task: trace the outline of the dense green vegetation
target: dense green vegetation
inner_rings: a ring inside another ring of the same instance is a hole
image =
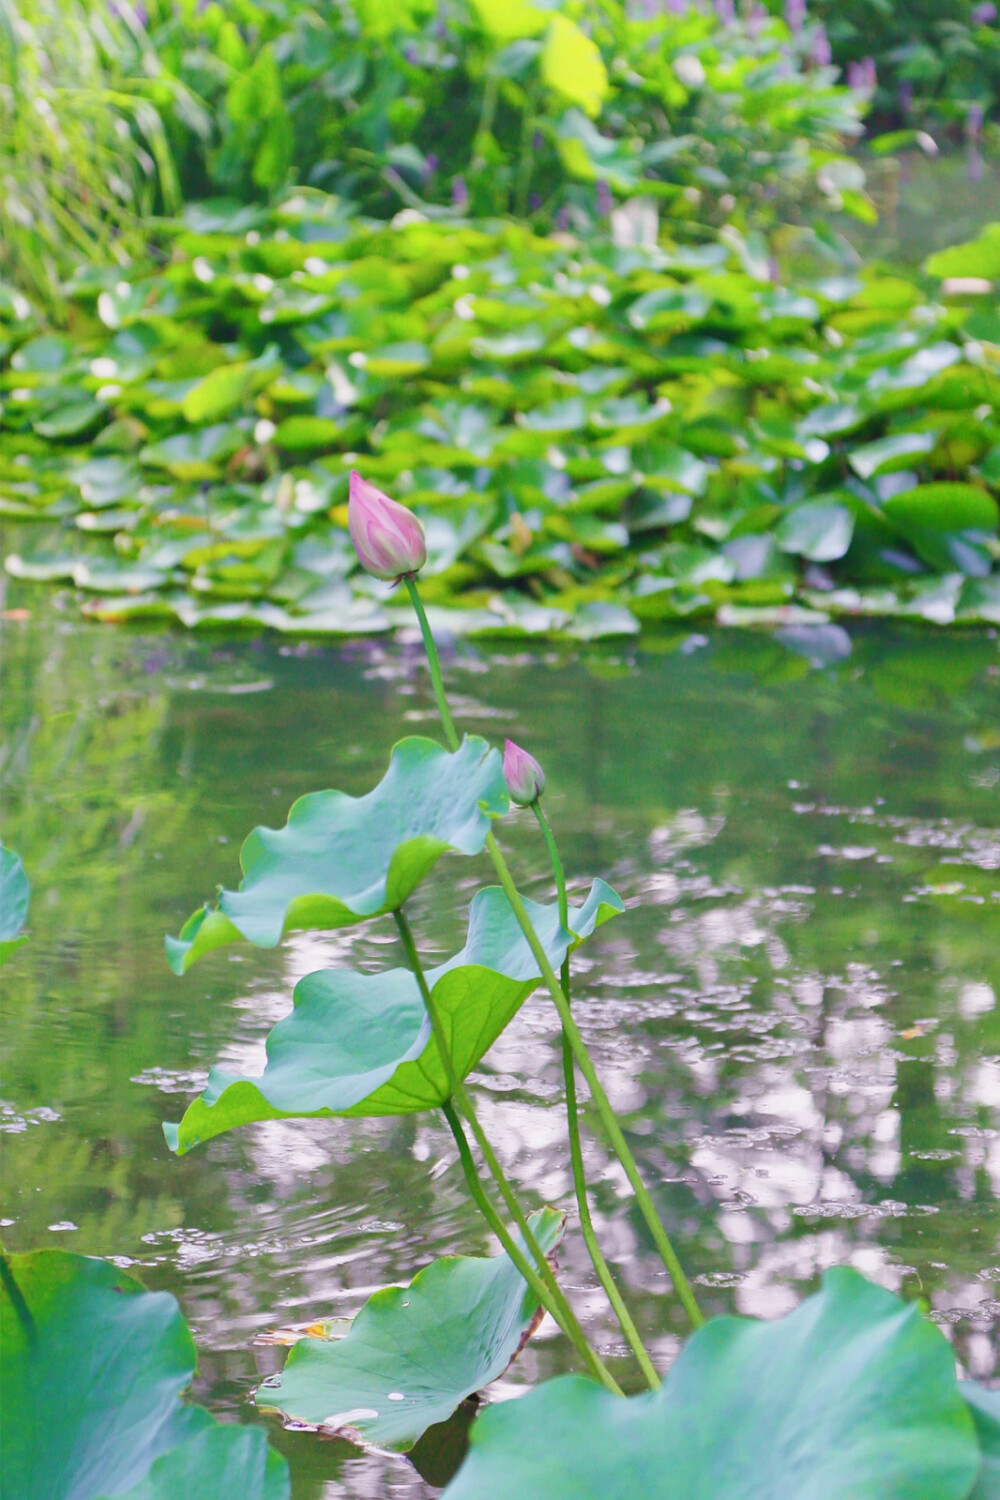
[[[216,203],[188,208],[163,271],[129,278],[84,271],[75,279],[73,334],[46,333],[14,299],[4,474],[8,516],[60,519],[57,543],[6,558],[14,576],[74,583],[91,618],[263,624],[294,633],[377,632],[398,619],[388,589],[358,572],[346,530],[347,474],[352,465],[415,509],[429,529],[428,593],[453,631],[629,633],[643,623],[716,614],[728,620],[767,618],[756,611],[911,613],[937,622],[999,618],[996,490],[1000,487],[1000,318],[982,293],[1000,273],[1000,230],[932,258],[925,278],[812,264],[790,288],[774,281],[763,241],[731,231],[705,244],[651,240],[638,213],[614,239],[541,238],[515,225],[426,220],[406,212],[388,225],[356,219],[337,198],[299,191],[274,211]]]
[[[641,187],[681,217],[712,223],[768,223],[819,201],[870,215],[858,168],[843,157],[844,144],[858,135],[867,93],[837,84],[837,69],[812,62],[807,39],[794,37],[783,21],[722,24],[709,7],[635,14],[619,0],[574,0],[563,8],[497,0],[357,0],[315,9],[301,0],[232,6],[122,3],[99,11],[82,0],[6,0],[9,25],[0,35],[10,86],[0,94],[4,127],[0,150],[7,205],[4,261],[14,279],[60,309],[60,283],[86,255],[124,265],[159,240],[150,210],[173,211],[179,202],[221,194],[264,202],[294,183],[330,190],[384,219],[405,205],[463,206],[476,215],[511,212],[548,228],[559,222],[584,232],[605,218],[611,203]]]

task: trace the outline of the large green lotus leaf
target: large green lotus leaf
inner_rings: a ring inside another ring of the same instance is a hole
[[[289,1485],[286,1461],[270,1451],[263,1429],[219,1424],[206,1412],[179,1402],[194,1373],[197,1358],[193,1342],[175,1299],[167,1293],[151,1293],[106,1261],[59,1251],[42,1251],[3,1259],[0,1298],[0,1372],[3,1396],[0,1438],[0,1491],[6,1500],[102,1500],[111,1496],[140,1500],[212,1500],[235,1479],[241,1500],[287,1500]]]
[[[406,968],[370,975],[344,970],[321,971],[304,977],[295,988],[293,1012],[274,1027],[267,1041],[268,1060],[263,1076],[255,1079],[236,1078],[214,1068],[204,1093],[190,1105],[179,1125],[164,1125],[170,1148],[182,1153],[220,1133],[256,1121],[294,1117],[399,1115],[438,1107],[449,1097],[447,1079],[414,975]],[[502,889],[493,886],[478,893],[471,904],[468,937],[464,948],[446,963],[427,972],[427,980],[444,1025],[456,1070],[464,1078],[490,1047],[540,981],[540,972]],[[567,951],[624,908],[619,898],[603,881],[597,880],[582,907],[570,909],[570,933],[561,928],[556,907],[525,903],[553,966],[558,968]]]
[[[284,932],[297,927],[334,928],[397,910],[446,850],[472,855],[482,850],[491,819],[507,811],[508,800],[499,753],[478,736],[466,736],[459,750],[450,753],[434,741],[414,736],[395,745],[386,775],[372,791],[359,799],[338,791],[315,792],[296,801],[284,829],[256,828],[245,841],[240,855],[244,878],[237,892],[221,891],[217,909],[202,908],[185,924],[179,939],[167,938],[167,956],[176,974],[184,973],[196,959],[215,948],[241,938],[263,947],[275,947]]]
[[[505,1252],[492,1257],[447,1257],[433,1261],[406,1287],[388,1287],[374,1294],[357,1315],[348,1334],[340,1340],[306,1338],[293,1347],[280,1378],[258,1389],[255,1399],[259,1407],[278,1410],[289,1419],[321,1427],[326,1435],[336,1433],[401,1451],[409,1450],[428,1427],[447,1418],[464,1399],[502,1375],[532,1332],[539,1309],[538,1302]],[[554,1250],[563,1234],[563,1215],[547,1207],[528,1219],[537,1241],[545,1254]]]
[[[12,851],[0,845],[0,963],[27,940],[22,931],[26,920],[29,902],[29,885],[20,857]]]
[[[989,1390],[972,1382],[961,1382],[959,1389],[969,1406],[974,1420],[981,1453],[981,1465],[976,1484],[968,1500],[1000,1500],[1000,1389]]]
[[[715,1319],[691,1338],[660,1391],[623,1401],[581,1377],[564,1377],[542,1385],[522,1400],[495,1405],[475,1424],[469,1457],[445,1494],[446,1500],[517,1500],[540,1493],[552,1500],[891,1500],[964,1500],[980,1467],[975,1428],[954,1376],[954,1356],[944,1336],[919,1311],[845,1267],[827,1272],[821,1290],[781,1320],[767,1323],[741,1318]]]

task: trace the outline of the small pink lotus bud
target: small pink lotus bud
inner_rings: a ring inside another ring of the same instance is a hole
[[[426,545],[423,529],[418,519],[406,508],[391,499],[353,470],[350,475],[348,517],[349,532],[359,560],[366,572],[380,579],[395,581],[419,571],[426,561]]]
[[[520,806],[531,806],[545,789],[545,774],[536,759],[509,739],[505,739],[503,769],[508,792],[512,801]]]

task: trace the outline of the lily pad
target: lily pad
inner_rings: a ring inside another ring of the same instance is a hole
[[[6,1500],[100,1500],[113,1495],[129,1500],[211,1500],[235,1484],[242,1500],[288,1500],[289,1480],[286,1461],[269,1448],[264,1429],[216,1422],[206,1411],[181,1403],[180,1396],[195,1372],[196,1349],[173,1295],[149,1292],[107,1261],[58,1251],[42,1251],[3,1259],[0,1309],[3,1427],[0,1442],[0,1488]]]
[[[27,940],[22,931],[26,920],[29,902],[29,884],[20,857],[12,851],[0,845],[0,963]]]
[[[450,1095],[446,1076],[415,977],[408,969],[365,975],[346,970],[325,970],[304,977],[295,988],[293,1012],[274,1027],[267,1041],[268,1063],[260,1079],[239,1078],[213,1068],[204,1093],[190,1105],[179,1125],[164,1125],[169,1147],[181,1153],[214,1136],[249,1123],[276,1118],[396,1115],[439,1107]],[[471,904],[467,944],[455,957],[427,972],[427,980],[446,1033],[453,1062],[463,1078],[475,1067],[540,981],[540,973],[502,889],[491,887],[478,893]],[[603,881],[597,880],[582,907],[570,909],[570,933],[561,928],[556,907],[525,903],[553,967],[599,926],[624,909],[619,898]]]
[[[838,502],[817,499],[797,506],[782,517],[775,530],[775,540],[782,551],[803,556],[813,561],[821,562],[837,560],[845,555],[851,542],[854,528],[854,519],[849,507]]]
[[[240,854],[244,877],[238,892],[221,891],[216,909],[202,908],[184,926],[179,939],[167,938],[167,954],[173,970],[181,975],[201,954],[242,938],[262,947],[273,947],[290,928],[333,928],[398,909],[446,850],[472,855],[481,851],[491,820],[507,811],[508,801],[499,752],[478,736],[468,736],[453,754],[428,738],[410,737],[395,745],[386,776],[370,793],[358,799],[338,791],[315,792],[296,801],[284,829],[257,828],[247,839]]]
[[[954,1373],[954,1356],[943,1334],[911,1306],[845,1267],[827,1272],[821,1290],[784,1318],[768,1323],[740,1318],[715,1319],[691,1338],[660,1391],[623,1401],[575,1375],[547,1382],[521,1400],[492,1406],[475,1425],[469,1457],[445,1494],[446,1500],[516,1500],[544,1489],[546,1500],[630,1500],[651,1495],[660,1500],[878,1500],[965,1500],[980,1466],[979,1443]]]
[[[492,1257],[449,1257],[432,1261],[406,1288],[388,1287],[374,1294],[358,1314],[345,1338],[335,1341],[307,1338],[294,1345],[279,1380],[258,1389],[255,1399],[259,1408],[277,1410],[292,1419],[321,1427],[325,1435],[337,1434],[406,1452],[429,1426],[446,1419],[463,1400],[502,1375],[531,1334],[538,1315],[538,1302],[505,1252]],[[545,1208],[528,1219],[542,1251],[553,1252],[562,1237],[564,1219],[555,1209]]]

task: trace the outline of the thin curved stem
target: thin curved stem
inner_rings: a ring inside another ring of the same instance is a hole
[[[393,913],[412,970],[417,980],[444,1068],[453,1102],[450,1107],[456,1104],[470,1127],[488,1168],[537,1266],[537,1271],[526,1277],[542,1304],[552,1315],[576,1349],[592,1374],[610,1390],[621,1395],[620,1388],[590,1345],[536,1238],[481,1125],[463,1082],[456,1072],[441,1018],[430,992],[408,920],[401,909]],[[478,1193],[475,1199],[519,1270],[524,1274],[527,1263],[491,1205],[488,1213]]]
[[[534,928],[494,835],[490,831],[485,841],[499,879],[557,1008],[569,1046],[588,1086],[612,1145],[623,1167],[651,1236],[693,1326],[700,1327],[704,1320],[681,1265],[642,1178],[616,1116],[611,1106],[572,1014],[558,977]]]
[[[574,1056],[564,1027],[562,1037],[562,1052],[568,1133],[574,1186],[583,1237],[595,1271],[626,1338],[647,1382],[652,1389],[659,1389],[661,1381],[604,1257],[594,1227],[589,1204],[580,1132]],[[548,850],[558,894],[560,923],[568,931],[568,902],[564,869],[553,832],[540,803],[536,800],[533,809]],[[571,998],[569,953],[561,967],[561,986],[568,1003]]]
[[[485,844],[516,918],[534,956],[560,1016],[566,1038],[588,1086],[613,1148],[623,1167],[651,1236],[693,1326],[701,1327],[704,1318],[650,1195],[642,1180],[633,1156],[594,1067],[559,981],[529,917],[494,835],[491,831],[486,837]],[[453,750],[458,748],[459,741],[445,693],[437,649],[414,578],[408,577],[405,582],[420,625],[433,683],[436,700],[446,739]]]

